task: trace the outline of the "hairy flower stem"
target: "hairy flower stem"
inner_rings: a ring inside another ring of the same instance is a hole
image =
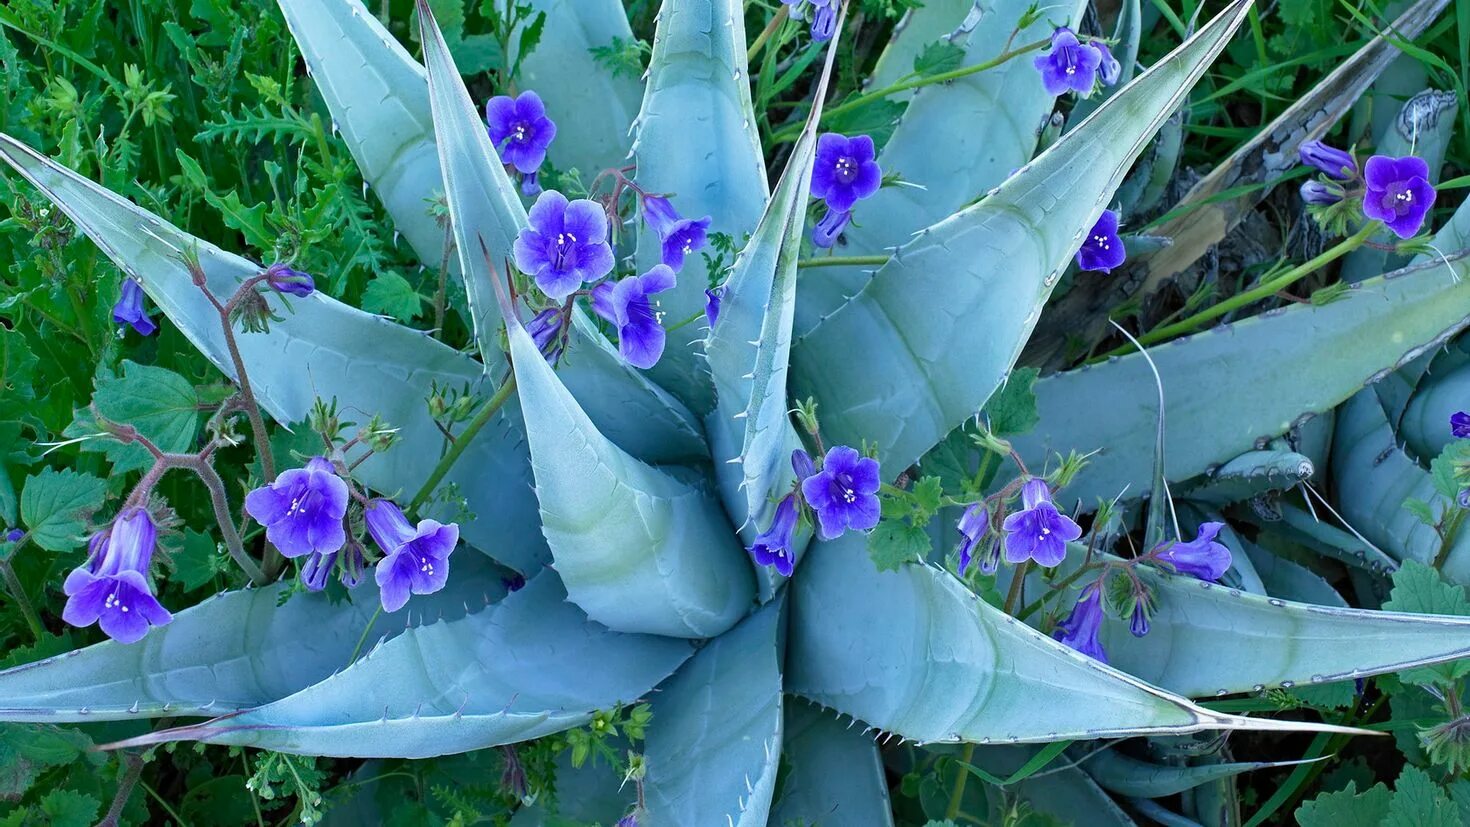
[[[8,558],[0,560],[0,580],[4,581],[5,587],[20,610],[36,641],[38,642],[45,636],[45,630],[38,614],[26,595],[20,582]]]
[[[198,457],[187,456],[180,458],[180,466],[193,470],[210,492],[214,513],[227,549],[231,556],[253,582],[257,585],[264,585],[274,580],[245,552],[241,538],[233,522],[223,481],[210,463]],[[267,555],[274,554],[273,550],[268,548]]]
[[[98,823],[97,827],[118,827],[122,813],[141,775],[145,763],[140,755],[125,751],[118,753],[124,770],[119,777],[117,793],[106,815]]]
[[[1150,331],[1137,338],[1142,345],[1153,344],[1195,331],[1204,323],[1276,294],[1348,253],[1364,245],[1381,227],[1380,222],[1370,221],[1356,233],[1314,258],[1281,274],[1259,284],[1255,288],[1235,295],[1215,305],[1178,322]],[[1098,356],[1089,361],[1095,362],[1131,351],[1135,348],[1131,343]]]
[[[415,512],[424,505],[442,480],[477,434],[503,406],[517,386],[513,372],[492,397],[451,444],[448,450],[431,472],[428,478],[409,504],[408,511]]]
[[[885,265],[892,257],[888,255],[866,255],[862,256],[829,256],[800,259],[797,263],[798,269],[841,266]]]
[[[824,109],[821,121],[825,122],[867,104],[894,94],[935,84],[945,83],[999,66],[1014,58],[1049,45],[1051,37],[1013,48],[1009,48],[990,60],[945,72],[911,78],[858,96],[842,104]],[[792,142],[800,135],[802,124],[793,124],[772,135],[772,143]]]
[[[1014,615],[1014,611],[1023,594],[1024,583],[1032,564],[1032,560],[1027,560],[1017,566],[1002,610],[1008,615]]]

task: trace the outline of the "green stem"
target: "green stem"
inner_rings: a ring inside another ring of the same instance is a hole
[[[790,7],[783,5],[773,17],[769,24],[765,27],[748,49],[747,58],[747,63],[753,62],[754,59],[765,46],[775,32],[789,16]]]
[[[666,332],[672,332],[690,324],[706,316],[705,311],[700,311],[687,318],[671,326],[666,328]]]
[[[818,257],[798,260],[797,264],[798,268],[812,268],[842,266],[885,265],[892,257],[888,255],[863,255],[861,256],[832,256]]]
[[[1042,48],[1050,43],[1050,37],[1015,48],[1006,50],[990,60],[945,72],[922,76],[894,83],[888,86],[858,96],[844,103],[825,109],[822,116],[824,122],[872,102],[894,94],[931,85],[948,82],[997,67],[1020,55]],[[801,132],[802,124],[793,124],[772,135],[772,143],[793,142]]]
[[[1102,564],[1092,563],[1081,567],[1063,579],[1052,584],[1043,595],[1024,607],[1016,616],[1017,620],[1024,620],[1041,608],[1047,600],[1060,593],[1087,573],[1102,567]]]
[[[501,387],[453,442],[449,449],[440,460],[410,503],[409,512],[415,512],[424,504],[476,435],[493,417],[509,398],[517,385],[513,372]]]
[[[1137,338],[1142,345],[1150,345],[1192,332],[1204,323],[1274,295],[1361,246],[1380,230],[1381,226],[1377,221],[1367,223],[1356,233],[1320,255],[1265,282],[1250,290],[1234,295],[1217,304],[1183,320],[1148,332]],[[1096,361],[1133,351],[1133,345],[1129,344],[1110,351],[1092,360]]]
[[[360,653],[370,631],[382,612],[382,607],[380,603],[377,607],[365,626],[357,643],[346,665],[349,666],[357,660]]]
[[[45,631],[39,616],[26,595],[21,584],[12,567],[9,559],[0,560],[0,576],[15,602],[20,609],[36,641],[39,642],[45,635]]]
[[[1032,564],[1032,560],[1026,560],[1016,568],[1003,608],[1004,612],[1008,615],[1013,615],[1016,603],[1020,600],[1025,581]]]
[[[952,821],[958,817],[962,808],[964,792],[970,772],[963,766],[956,766],[957,776],[946,811],[945,818]],[[973,764],[975,747],[974,743],[965,743],[960,760],[961,764]]]

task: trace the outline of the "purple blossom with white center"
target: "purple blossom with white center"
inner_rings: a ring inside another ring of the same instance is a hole
[[[122,282],[120,296],[112,310],[113,321],[120,325],[131,325],[136,332],[144,336],[152,335],[157,329],[156,324],[148,317],[144,304],[144,293],[138,280],[128,277]]]
[[[1419,231],[1436,197],[1436,190],[1429,180],[1429,167],[1423,159],[1413,156],[1396,158],[1374,155],[1365,164],[1366,193],[1364,197],[1363,208],[1366,217],[1381,220],[1400,238],[1410,238]]]
[[[1200,525],[1196,539],[1188,542],[1179,541],[1158,552],[1157,558],[1170,566],[1177,572],[1193,576],[1204,581],[1217,581],[1232,565],[1232,556],[1230,550],[1215,539],[1224,524],[1219,522],[1205,522]]]
[[[833,446],[826,454],[820,471],[804,479],[801,486],[806,502],[815,511],[822,539],[835,539],[847,530],[864,531],[876,527],[881,513],[877,493],[881,486],[878,460],[862,456],[853,448],[846,446]]]
[[[661,259],[663,264],[675,270],[681,269],[684,265],[687,256],[705,247],[707,243],[708,229],[713,219],[709,216],[698,219],[680,219],[674,223],[667,234],[663,236],[661,244]]]
[[[1049,95],[1058,96],[1070,90],[1084,96],[1091,94],[1096,82],[1097,72],[1102,62],[1102,52],[1094,45],[1081,43],[1069,28],[1063,27],[1054,30],[1048,52],[1034,59],[1033,64],[1040,72],[1045,90]]]
[[[1104,616],[1099,585],[1095,582],[1084,589],[1070,614],[1057,627],[1052,634],[1053,638],[1073,649],[1106,664],[1108,660],[1106,653],[1098,640],[1098,636]]]
[[[111,638],[121,643],[132,643],[144,637],[151,626],[162,626],[172,621],[172,615],[158,603],[149,586],[147,575],[156,546],[157,530],[150,514],[144,508],[134,508],[119,515],[109,530],[95,534],[89,544],[89,560],[67,577],[63,589],[68,598],[62,616],[69,625],[83,627],[96,623]]]
[[[748,549],[756,564],[762,566],[773,566],[779,574],[790,577],[793,572],[795,562],[793,538],[799,515],[795,494],[788,494],[779,501],[770,527],[756,538]]]
[[[315,290],[313,277],[308,274],[294,269],[288,265],[281,263],[276,263],[269,266],[264,272],[267,282],[272,289],[282,293],[286,293],[303,298],[309,296]]]
[[[1336,184],[1315,180],[1311,180],[1302,184],[1300,190],[1301,197],[1305,203],[1315,205],[1328,205],[1340,202],[1345,196],[1344,190]]]
[[[1299,148],[1299,156],[1302,163],[1314,167],[1331,178],[1341,181],[1351,180],[1357,176],[1358,168],[1355,158],[1350,152],[1333,147],[1319,140],[1305,141]]]
[[[1073,520],[1058,511],[1053,503],[1046,483],[1040,479],[1030,479],[1022,488],[1023,509],[1006,517],[1003,527],[1006,534],[1005,553],[1007,563],[1018,564],[1031,559],[1046,569],[1061,564],[1066,555],[1066,544],[1080,537],[1081,529]]]
[[[1121,77],[1122,65],[1114,56],[1107,44],[1100,40],[1092,41],[1090,45],[1100,53],[1101,57],[1098,73],[1099,79],[1104,86],[1114,86]]]
[[[507,96],[495,96],[486,103],[485,112],[488,134],[502,162],[513,167],[523,175],[534,175],[545,160],[547,149],[558,132],[555,123],[547,116],[542,99],[533,91],[526,91],[513,99]]]
[[[285,471],[271,484],[251,491],[244,500],[247,513],[267,529],[267,538],[285,557],[294,558],[310,554],[330,554],[337,551],[346,543],[347,537],[343,522],[348,504],[348,488],[327,459],[319,456],[311,459],[305,467]]]
[[[706,300],[705,307],[705,314],[709,327],[713,328],[717,322],[719,317],[724,291],[724,286],[720,287],[705,289]]]
[[[625,361],[638,368],[647,369],[653,367],[661,357],[666,342],[666,333],[662,325],[662,312],[658,309],[658,302],[650,297],[657,293],[672,289],[676,282],[676,275],[669,266],[656,265],[643,275],[627,277],[612,285],[600,284],[593,290],[593,306],[595,311],[617,327],[619,351]]]
[[[813,228],[812,236],[814,245],[822,249],[828,249],[834,246],[850,222],[852,215],[850,211],[840,211],[829,207],[824,215]]]
[[[533,277],[541,290],[556,301],[563,301],[586,282],[601,278],[613,269],[615,261],[608,239],[608,218],[603,208],[595,202],[584,199],[569,202],[565,196],[555,191],[545,191],[528,212],[529,225],[521,230],[513,246],[516,265],[524,273]]]
[[[389,612],[398,611],[407,601],[410,594],[430,594],[442,589],[447,581],[450,554],[455,550],[459,536],[458,524],[443,524],[430,519],[421,520],[417,526],[411,525],[399,507],[389,500],[375,499],[366,506],[364,514],[369,533],[386,555],[377,565],[375,576],[379,585],[383,609]]]
[[[1470,414],[1462,410],[1451,415],[1450,420],[1451,434],[1457,438],[1463,438],[1470,437]]]
[[[971,503],[963,513],[957,524],[957,529],[962,537],[958,549],[958,573],[963,577],[972,561],[972,554],[974,547],[985,535],[989,520],[989,511],[980,503]]]
[[[830,209],[849,213],[858,201],[870,197],[881,187],[882,172],[875,159],[875,146],[872,138],[866,134],[851,138],[835,133],[824,133],[818,140],[811,182],[811,195],[825,201]]]
[[[1119,222],[1119,213],[1112,210],[1104,210],[1075,256],[1080,269],[1087,271],[1100,271],[1106,273],[1123,264],[1126,258],[1126,250],[1122,241],[1118,234]]]

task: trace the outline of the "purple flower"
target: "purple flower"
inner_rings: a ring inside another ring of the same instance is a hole
[[[810,0],[813,7],[813,12],[810,30],[812,37],[818,41],[828,41],[835,33],[837,16],[841,0]],[[804,20],[805,8],[809,0],[781,0],[783,4],[791,7],[791,20]]]
[[[706,319],[710,328],[713,328],[717,322],[719,317],[724,290],[724,286],[705,290],[706,299],[705,310]]]
[[[1114,86],[1121,77],[1122,69],[1121,63],[1115,58],[1107,44],[1100,40],[1095,40],[1089,44],[1100,53],[1101,59],[1098,72],[1100,81],[1107,86]]]
[[[871,136],[863,135],[851,138],[835,133],[824,133],[818,140],[811,182],[811,195],[825,201],[830,209],[844,212],[851,211],[856,202],[871,196],[881,187],[882,172],[875,159],[875,146]]]
[[[444,524],[428,519],[421,520],[416,527],[410,524],[401,510],[390,500],[376,499],[368,504],[364,514],[369,533],[386,555],[377,565],[375,578],[380,587],[382,604],[386,612],[398,611],[407,601],[410,594],[431,594],[443,588],[448,576],[448,558],[455,549],[459,536],[458,524]]]
[[[1052,637],[1069,647],[1104,663],[1108,663],[1107,655],[1098,640],[1098,636],[1104,615],[1101,602],[1099,585],[1095,582],[1084,589],[1070,614],[1057,627],[1053,632]]]
[[[67,577],[63,589],[68,598],[62,617],[71,626],[84,627],[97,622],[103,632],[120,643],[133,643],[145,636],[150,626],[161,626],[171,622],[172,616],[155,598],[148,583],[147,574],[156,545],[157,529],[146,509],[136,508],[119,515],[109,530],[96,534],[89,543],[89,560]]]
[[[538,313],[527,323],[526,328],[536,346],[546,359],[554,364],[561,351],[559,332],[562,326],[563,318],[560,308],[549,308]]]
[[[1135,603],[1130,618],[1130,632],[1136,637],[1145,637],[1150,629],[1150,620],[1148,607],[1145,599],[1138,599]]]
[[[521,230],[513,246],[517,268],[535,278],[538,287],[554,300],[563,301],[584,283],[601,278],[613,269],[614,259],[608,240],[608,218],[602,207],[593,201],[583,199],[570,202],[560,192],[548,191],[543,193],[529,211],[529,225]]]
[[[348,589],[354,589],[363,581],[367,566],[364,549],[355,537],[349,537],[345,549],[339,554],[339,581]]]
[[[2,539],[6,542],[13,543],[19,542],[25,535],[25,531],[19,528],[9,528],[4,531],[3,535],[0,535],[0,539]]]
[[[303,298],[311,295],[315,288],[313,278],[308,274],[296,270],[285,264],[275,263],[266,269],[264,274],[270,287],[278,292],[286,293]]]
[[[1301,185],[1300,192],[1303,201],[1308,204],[1319,205],[1328,205],[1336,203],[1342,200],[1345,194],[1342,188],[1336,184],[1315,180],[1310,180]]]
[[[1178,541],[1158,552],[1157,558],[1170,566],[1177,572],[1208,581],[1218,580],[1232,565],[1232,556],[1229,548],[1214,540],[1224,524],[1219,522],[1205,522],[1200,525],[1197,538],[1189,542]]]
[[[685,262],[686,256],[703,248],[707,242],[707,231],[712,219],[709,215],[699,219],[682,219],[675,222],[667,233],[662,237],[661,250],[661,259],[663,264],[675,270],[681,269]]]
[[[615,827],[638,827],[639,822],[636,817],[636,813],[630,813],[622,818],[616,823]]]
[[[1319,140],[1305,141],[1299,148],[1299,156],[1302,163],[1314,167],[1328,176],[1341,181],[1352,180],[1358,173],[1357,162],[1350,152],[1330,146]]]
[[[971,503],[962,514],[957,526],[962,538],[958,548],[958,574],[963,577],[971,562],[973,548],[985,535],[989,521],[989,512],[982,503]]]
[[[1003,526],[1006,535],[1005,552],[1007,563],[1018,564],[1030,559],[1047,568],[1058,565],[1065,558],[1067,543],[1080,537],[1081,529],[1075,522],[1055,508],[1045,481],[1032,478],[1022,487],[1023,509],[1006,517]]]
[[[145,336],[152,335],[158,328],[149,318],[144,307],[144,294],[138,281],[130,277],[123,280],[120,296],[112,310],[112,316],[115,323],[131,325],[138,334]]]
[[[643,275],[627,277],[612,285],[600,284],[593,292],[594,311],[618,327],[619,353],[629,364],[644,369],[652,368],[658,361],[664,349],[666,334],[661,322],[662,312],[657,310],[658,302],[649,298],[654,294],[673,288],[676,282],[675,272],[664,264],[656,265]]]
[[[1118,234],[1119,220],[1119,213],[1112,210],[1104,210],[1076,255],[1077,264],[1081,270],[1108,272],[1124,263],[1126,257],[1126,250]]]
[[[302,583],[308,591],[320,591],[325,588],[326,582],[336,565],[338,557],[338,552],[334,551],[325,554],[319,553],[312,553],[301,566],[299,575]]]
[[[661,236],[665,235],[681,218],[667,197],[653,195],[644,195],[641,201],[644,221],[656,232]]]
[[[1470,437],[1470,413],[1460,411],[1451,415],[1450,420],[1450,424],[1452,435],[1457,438],[1463,438]]]
[[[310,554],[328,554],[340,550],[347,538],[343,523],[348,503],[348,487],[325,458],[319,456],[311,459],[304,468],[286,470],[270,485],[253,490],[245,497],[246,512],[267,529],[267,538],[288,559]]]
[[[1066,27],[1060,27],[1053,32],[1048,53],[1034,58],[1034,66],[1040,71],[1044,87],[1047,93],[1054,96],[1064,94],[1068,89],[1084,96],[1091,94],[1095,84],[1097,72],[1102,62],[1102,53],[1093,45],[1080,43],[1074,33]]]
[[[539,173],[530,173],[521,175],[520,188],[523,195],[529,198],[536,198],[544,191],[539,181]]]
[[[815,510],[822,539],[834,539],[848,530],[864,531],[873,528],[879,521],[880,507],[877,495],[881,485],[878,460],[861,456],[855,449],[847,446],[834,446],[827,452],[820,472],[803,479],[801,487],[807,503]]]
[[[795,495],[789,494],[778,503],[771,526],[763,533],[759,535],[748,549],[757,565],[766,566],[774,566],[777,572],[784,576],[791,576],[795,564],[793,542],[793,537],[798,521],[798,512]]]
[[[1436,190],[1429,181],[1429,167],[1423,159],[1413,156],[1394,158],[1375,155],[1367,161],[1365,169],[1366,192],[1362,208],[1367,217],[1382,220],[1399,238],[1410,238],[1418,232],[1436,198]]]
[[[1458,492],[1456,499],[1459,506],[1463,508],[1470,508],[1470,489],[1463,489]]]
[[[850,211],[840,211],[829,207],[823,217],[813,228],[812,236],[814,245],[819,248],[826,249],[833,247],[849,223],[852,215]]]
[[[556,125],[546,114],[543,102],[535,91],[525,91],[514,99],[507,96],[495,96],[486,103],[485,110],[488,133],[503,163],[511,166],[524,175],[534,175],[544,162],[547,149],[557,133]]]
[[[792,466],[798,481],[803,481],[813,476],[817,473],[812,457],[804,450],[799,448],[792,451],[791,459]]]

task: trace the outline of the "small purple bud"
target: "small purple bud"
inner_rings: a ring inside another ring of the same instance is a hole
[[[836,31],[837,18],[841,0],[811,0],[814,10],[810,30],[812,38],[819,42],[825,42],[831,39]]]
[[[1101,61],[1098,72],[1099,78],[1104,86],[1114,86],[1121,77],[1122,69],[1121,63],[1115,58],[1107,44],[1100,40],[1094,40],[1089,44],[1101,53]]]
[[[308,591],[320,591],[324,589],[328,578],[335,567],[339,552],[331,552],[326,554],[314,553],[307,557],[305,561],[301,566],[299,576],[302,583]]]
[[[639,823],[635,813],[630,813],[622,818],[616,823],[615,827],[638,827]]]
[[[15,543],[20,541],[25,535],[25,531],[19,528],[9,528],[4,533],[3,538],[6,542]]]
[[[718,321],[724,291],[724,287],[708,288],[705,292],[706,296],[705,313],[708,324],[710,328],[714,327]]]
[[[1001,535],[995,535],[991,542],[987,545],[986,550],[979,558],[979,571],[985,575],[994,575],[998,570],[1002,555],[1003,545]]]
[[[850,221],[851,217],[851,211],[838,211],[829,207],[822,219],[814,227],[812,233],[813,242],[816,247],[823,249],[828,249],[834,246]]]
[[[534,198],[539,196],[544,191],[539,181],[539,171],[526,174],[521,174],[520,187],[522,194],[529,198]]]
[[[276,263],[269,266],[264,273],[271,288],[279,292],[289,294],[303,298],[311,295],[315,288],[313,278],[308,274],[298,271],[283,263]]]
[[[1451,415],[1450,420],[1450,424],[1452,435],[1456,438],[1463,438],[1470,437],[1470,414],[1462,410]]]
[[[550,361],[554,363],[560,350],[558,333],[560,332],[563,320],[560,308],[549,308],[538,313],[527,323],[526,329],[540,352]]]
[[[1150,620],[1145,601],[1140,599],[1136,601],[1130,619],[1130,631],[1136,637],[1144,637],[1150,630]]]
[[[983,537],[987,530],[989,522],[989,512],[982,503],[971,503],[962,514],[956,527],[962,536],[958,549],[958,573],[962,578],[972,561],[972,552],[975,546]]]
[[[777,505],[771,526],[756,538],[747,550],[757,565],[774,567],[779,574],[789,577],[793,573],[795,560],[793,539],[799,516],[795,494],[787,494]]]
[[[792,451],[791,461],[793,469],[799,482],[816,474],[816,468],[810,455],[804,450],[799,448]]]
[[[642,203],[643,217],[648,226],[661,236],[665,235],[681,218],[667,197],[653,195],[643,196]]]
[[[347,544],[344,550],[340,555],[339,580],[348,590],[354,589],[363,581],[367,567],[365,552],[362,546],[355,537],[349,536]]]
[[[1457,502],[1461,508],[1470,508],[1470,489],[1461,489],[1457,495]]]
[[[1095,582],[1083,589],[1072,611],[1053,632],[1053,638],[1070,647],[1103,663],[1108,663],[1108,658],[1098,638],[1104,614],[1102,608],[1099,583]]]
[[[1349,180],[1357,176],[1358,169],[1355,159],[1350,152],[1330,146],[1319,140],[1305,141],[1299,148],[1299,157],[1304,164],[1314,167],[1330,177],[1339,180]]]
[[[1341,187],[1331,183],[1315,180],[1311,180],[1304,183],[1299,190],[1304,203],[1316,205],[1328,205],[1336,203],[1342,200],[1345,194]]]
[[[131,325],[138,334],[145,336],[152,335],[158,328],[148,317],[144,305],[144,294],[139,282],[130,277],[123,280],[120,296],[112,311],[114,323]]]

